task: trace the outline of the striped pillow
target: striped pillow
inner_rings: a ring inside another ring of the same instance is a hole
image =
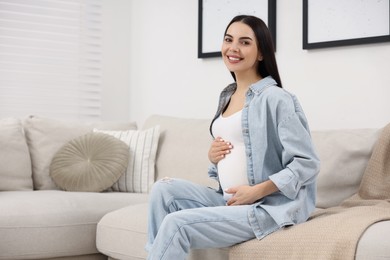
[[[155,177],[155,161],[160,133],[160,126],[156,126],[145,130],[112,131],[94,129],[93,131],[107,134],[113,136],[126,143],[129,147],[129,163],[126,171],[112,187],[112,191],[140,193],[148,193],[153,185]]]

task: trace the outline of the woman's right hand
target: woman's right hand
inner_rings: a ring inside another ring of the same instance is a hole
[[[233,147],[231,143],[227,141],[220,137],[216,137],[212,143],[208,153],[208,157],[211,162],[215,164],[217,164],[220,160],[224,158],[227,153],[228,155]]]

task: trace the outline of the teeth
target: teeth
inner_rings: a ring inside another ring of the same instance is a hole
[[[229,57],[229,60],[235,61],[239,61],[240,59],[241,58]]]

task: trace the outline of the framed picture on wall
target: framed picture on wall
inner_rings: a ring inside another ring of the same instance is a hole
[[[309,49],[330,47],[351,45],[372,43],[385,42],[390,41],[390,9],[389,0],[303,0],[303,49]]]
[[[224,30],[233,17],[237,15],[252,15],[261,18],[267,25],[271,32],[276,47],[276,0],[199,0],[198,21],[198,58],[220,57],[221,55],[220,49],[222,44]]]

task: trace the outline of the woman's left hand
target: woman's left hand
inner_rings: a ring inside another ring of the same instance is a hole
[[[227,202],[227,206],[236,205],[248,205],[252,204],[258,200],[263,198],[266,196],[278,191],[278,187],[270,180],[266,181],[253,186],[245,185],[228,188],[224,193],[233,194],[232,198]]]
[[[232,187],[224,191],[226,192],[224,193],[233,194],[232,198],[226,202],[228,206],[241,205],[248,205],[252,204],[259,199],[259,194],[257,189],[253,186],[244,185],[242,186]]]

